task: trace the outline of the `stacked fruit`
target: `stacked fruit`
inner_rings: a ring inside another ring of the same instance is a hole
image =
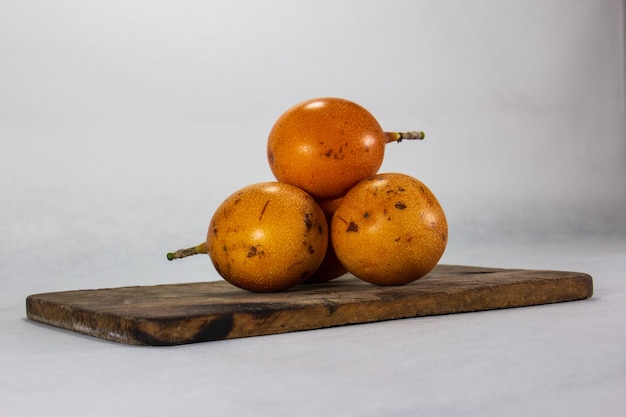
[[[228,197],[216,210],[210,222],[206,240],[197,246],[166,254],[169,260],[207,252],[219,275],[233,285],[253,292],[272,292],[285,290],[306,282],[326,282],[350,272],[358,278],[377,285],[403,285],[423,277],[435,267],[445,250],[448,230],[445,215],[433,193],[419,180],[401,173],[380,173],[386,144],[406,139],[423,139],[423,132],[385,132],[367,110],[352,101],[336,98],[319,98],[300,103],[286,111],[275,123],[269,135],[267,146],[267,158],[277,182],[264,182],[247,186]]]

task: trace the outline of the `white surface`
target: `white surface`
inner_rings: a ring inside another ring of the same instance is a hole
[[[0,268],[0,416],[51,415],[321,415],[517,415],[620,416],[626,413],[626,334],[624,323],[626,304],[626,149],[624,75],[624,2],[615,0],[522,2],[471,1],[211,2],[43,1],[0,1],[0,252],[4,256]],[[437,194],[448,216],[451,240],[443,261],[449,263],[584,271],[594,275],[596,291],[592,300],[548,306],[426,318],[170,348],[139,348],[114,344],[31,323],[25,319],[24,298],[39,292],[219,279],[205,257],[168,264],[165,252],[202,241],[212,211],[228,194],[249,183],[273,179],[265,159],[265,139],[276,117],[295,102],[324,95],[344,96],[369,108],[386,130],[426,130],[426,141],[389,146],[382,171],[402,171],[420,178]]]

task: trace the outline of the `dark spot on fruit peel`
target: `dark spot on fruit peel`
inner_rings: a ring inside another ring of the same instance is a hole
[[[407,208],[406,204],[405,204],[402,202],[398,202],[393,206],[397,209],[402,210]]]
[[[359,230],[359,226],[355,223],[352,221],[350,221],[348,227],[347,226],[346,232],[358,232]]]
[[[269,152],[268,155],[268,160],[271,166],[272,163],[273,165],[274,160],[274,156],[273,152]]]
[[[327,150],[324,154],[324,156],[329,157],[333,154],[333,149],[331,149]]]
[[[313,226],[312,217],[312,213],[306,213],[305,216],[305,220],[304,220],[307,231],[308,232],[310,231]]]
[[[217,235],[218,231],[218,230],[217,228],[213,228],[212,232],[213,232],[214,235]]]
[[[259,249],[260,244],[256,246],[250,246],[249,251],[247,254],[247,257],[250,258],[256,256],[260,256],[264,255],[264,251],[261,249],[263,248]]]
[[[336,216],[338,220],[340,220],[346,224],[348,224],[348,223],[345,219],[340,216]]]
[[[364,218],[368,218],[369,216],[369,212],[365,212],[363,215]]]
[[[270,200],[267,200],[262,209],[259,218],[259,222],[263,221],[262,220],[262,218],[266,210],[268,205],[270,202]]]
[[[295,267],[296,267],[301,264],[305,262],[302,260],[303,261],[299,261],[292,264],[288,267],[288,270],[290,270]]]
[[[315,253],[315,250],[312,245],[308,245],[308,253],[312,255],[313,254]]]

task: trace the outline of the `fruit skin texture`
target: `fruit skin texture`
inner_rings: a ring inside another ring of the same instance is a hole
[[[331,199],[340,197],[359,181],[377,173],[382,163],[388,138],[376,119],[366,109],[355,103],[344,99],[328,97],[307,100],[290,108],[278,118],[269,134],[267,146],[267,155],[271,170],[278,181],[298,186],[317,199]]]
[[[298,188],[287,184],[271,182],[250,185],[241,189],[230,196],[217,208],[210,222],[206,242],[209,255],[217,271],[225,280],[238,287],[255,292],[276,292],[288,289],[302,283],[314,273],[324,258],[328,242],[328,228],[324,213],[311,196]]]
[[[326,282],[338,278],[348,272],[346,268],[341,263],[337,257],[335,252],[329,234],[328,246],[325,256],[320,266],[311,277],[305,283],[319,283]],[[336,199],[326,200],[316,200],[318,204],[322,209],[325,214],[327,222],[330,225],[334,214],[341,201],[341,197]]]
[[[331,225],[331,240],[337,256],[348,271],[364,281],[379,285],[403,285],[414,281],[424,276],[433,269],[443,254],[448,240],[448,229],[445,215],[439,203],[430,189],[420,181],[408,175],[397,173],[388,173],[377,175],[362,181],[350,190],[343,198],[333,217]]]

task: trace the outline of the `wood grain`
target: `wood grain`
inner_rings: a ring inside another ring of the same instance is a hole
[[[526,306],[585,299],[593,295],[592,276],[578,272],[488,268],[452,265],[439,265],[427,276],[411,284],[395,287],[381,287],[363,282],[348,274],[336,280],[319,284],[304,284],[286,292],[265,294],[246,292],[223,281],[71,291],[29,295],[26,300],[27,317],[31,320],[117,342],[136,345],[175,345],[289,332],[404,318]]]

